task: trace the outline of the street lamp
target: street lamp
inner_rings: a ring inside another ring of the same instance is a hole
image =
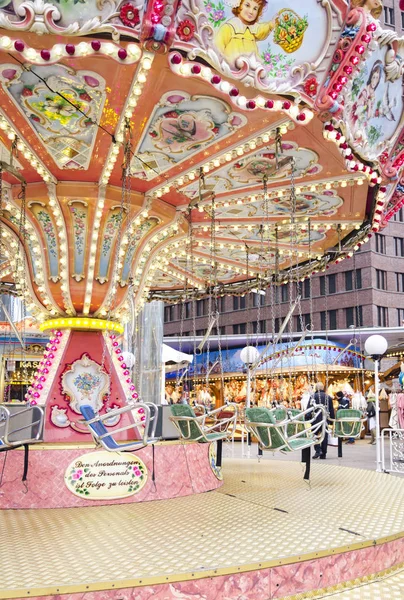
[[[381,449],[380,426],[379,403],[379,366],[381,358],[385,353],[388,347],[388,342],[382,335],[371,335],[365,342],[364,348],[366,353],[371,356],[374,361],[375,365],[374,377],[375,385],[376,416],[376,471],[382,472],[381,463]]]
[[[259,358],[260,354],[256,347],[250,346],[246,346],[241,350],[240,355],[241,361],[246,365],[247,371],[246,394],[246,400],[245,407],[246,409],[250,408],[251,404],[250,396],[251,378],[251,366],[255,364]],[[249,432],[247,435],[247,456],[250,457],[251,438],[251,434]],[[242,452],[244,456],[244,431],[242,434]]]
[[[246,366],[247,370],[247,377],[246,400],[246,408],[250,408],[251,403],[250,398],[251,369],[251,365],[253,365],[259,358],[260,354],[256,347],[251,346],[247,346],[242,349],[240,353],[240,357],[242,361]]]

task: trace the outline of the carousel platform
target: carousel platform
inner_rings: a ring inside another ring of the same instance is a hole
[[[196,600],[266,600],[274,598],[311,598],[342,593],[341,598],[402,598],[404,555],[404,513],[402,506],[404,479],[368,471],[313,463],[311,485],[303,481],[301,463],[289,462],[224,459],[224,485],[212,492],[166,500],[128,504],[54,509],[4,510],[0,512],[0,529],[3,535],[0,550],[0,598],[39,598],[65,600],[149,600],[191,599]],[[395,593],[401,589],[401,595],[359,595],[369,586],[383,587],[385,580]]]

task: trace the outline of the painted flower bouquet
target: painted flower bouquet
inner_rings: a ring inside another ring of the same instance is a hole
[[[300,47],[303,41],[304,34],[308,27],[308,16],[306,15],[302,18],[291,9],[283,9],[278,14],[275,20],[274,37],[274,42],[279,45],[285,52],[290,53],[297,51]]]

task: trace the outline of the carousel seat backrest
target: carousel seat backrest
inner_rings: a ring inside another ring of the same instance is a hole
[[[108,431],[104,424],[100,421],[95,421],[88,424],[88,426],[97,439],[103,436],[102,439],[103,445],[107,446],[108,450],[119,450],[120,448],[119,444],[116,443],[111,434],[108,434]],[[86,421],[90,421],[98,416],[91,405],[81,405],[80,408],[81,413]]]
[[[281,427],[277,427],[277,421],[273,411],[271,411],[264,407],[246,408],[246,415],[247,419],[252,426],[253,431],[255,432],[262,446],[267,449],[278,449],[283,448],[287,445]],[[255,426],[254,423],[261,423],[274,426],[273,427],[259,426],[260,425]],[[283,409],[275,409],[279,411]]]
[[[171,412],[175,420],[173,420],[179,430],[181,435],[184,439],[197,441],[204,437],[194,411],[191,406],[179,404],[170,406]]]
[[[362,411],[355,409],[339,409],[336,414],[335,429],[335,435],[338,437],[356,437],[360,435],[362,428]]]

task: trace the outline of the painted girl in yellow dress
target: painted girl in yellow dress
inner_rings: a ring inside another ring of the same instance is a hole
[[[258,20],[267,4],[267,0],[241,0],[240,5],[231,9],[235,16],[220,27],[216,36],[215,41],[216,46],[226,60],[230,63],[234,63],[239,56],[244,56],[254,54],[258,57],[258,50],[257,41],[261,41],[267,38],[275,26],[275,22],[270,22],[258,24]]]

